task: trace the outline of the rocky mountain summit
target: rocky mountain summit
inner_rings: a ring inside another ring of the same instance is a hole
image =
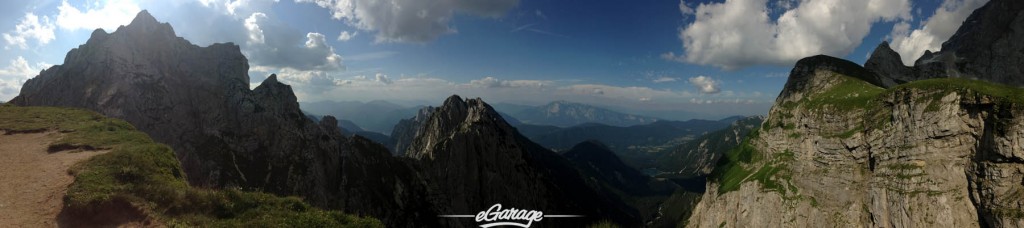
[[[899,54],[892,50],[886,41],[879,45],[874,51],[864,67],[878,75],[883,88],[888,88],[900,84],[916,80],[932,78],[959,78],[976,79],[1016,86],[1024,86],[1024,57],[1021,53],[1024,49],[1024,15],[1024,1],[991,1],[971,14],[951,38],[943,43],[939,52],[926,51],[922,57],[915,61],[912,67],[904,66]]]
[[[1019,38],[1022,5],[1019,1],[993,0],[973,13],[952,39],[944,44],[942,52],[925,54],[913,67],[901,67],[898,56],[882,43],[863,68],[837,58],[814,56],[799,61],[763,124],[738,146],[722,157],[709,178],[708,189],[691,218],[688,227],[819,227],[842,226],[891,227],[1024,227],[1024,117],[1024,89],[994,83],[1017,85],[1022,77],[1017,65],[1009,64],[1024,57]]]

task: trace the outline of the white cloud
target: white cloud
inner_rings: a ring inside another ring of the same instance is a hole
[[[397,0],[387,1],[365,0],[297,0],[297,2],[309,2],[330,10],[334,19],[341,20],[362,30],[377,32],[375,39],[378,42],[425,42],[433,40],[442,35],[457,32],[447,24],[456,12],[461,12],[488,17],[497,17],[518,4],[519,0],[494,0],[490,1],[468,0]]]
[[[726,69],[733,69],[762,64],[788,65],[803,57],[819,54],[842,56],[853,50],[867,34],[874,22],[891,20],[910,17],[910,3],[906,0],[873,0],[859,1],[837,0],[804,0],[791,9],[785,10],[784,6],[779,7],[786,12],[774,19],[769,17],[769,10],[767,0],[727,0],[721,3],[702,3],[695,9],[695,21],[680,30],[679,37],[683,44],[684,54],[678,55],[671,53],[662,54],[662,58],[704,65],[710,65]]]
[[[359,34],[356,32],[342,31],[339,35],[337,39],[339,41],[347,41],[352,39]]]
[[[374,81],[377,82],[385,84],[390,84],[394,83],[389,79],[388,76],[382,73],[377,73],[376,75],[375,73]]]
[[[673,82],[678,81],[678,78],[663,76],[652,80],[652,82],[656,83],[660,83]]]
[[[694,14],[695,12],[693,8],[687,5],[685,0],[681,0],[679,4],[679,10],[684,17],[685,18],[689,16]]]
[[[253,14],[245,21],[245,26],[249,33],[249,44],[243,47],[243,51],[250,60],[253,65],[283,68],[291,68],[299,70],[339,71],[344,69],[341,56],[337,54],[334,48],[328,44],[324,35],[316,32],[306,33],[305,39],[295,34],[302,34],[278,21],[272,20],[271,16],[258,12]]]
[[[901,21],[894,26],[890,35],[892,38],[891,46],[896,52],[900,53],[903,63],[907,65],[913,65],[914,61],[924,54],[925,50],[938,51],[941,47],[941,43],[950,38],[973,11],[985,4],[989,0],[945,0],[942,4],[924,24],[921,28],[910,30],[911,25],[905,21]]]
[[[244,25],[247,30],[249,34],[249,38],[248,42],[251,44],[263,44],[265,39],[263,31],[257,23],[258,20],[267,18],[264,13],[257,12],[252,14],[244,20]]]
[[[40,17],[30,12],[25,15],[20,22],[16,25],[14,31],[3,33],[3,37],[6,42],[5,49],[9,49],[12,45],[23,49],[27,49],[29,40],[35,40],[38,45],[44,45],[55,39],[55,35],[54,33],[55,27],[48,17],[43,16],[40,21]]]
[[[510,88],[527,87],[531,87],[536,88],[543,87],[552,83],[551,81],[537,80],[502,80],[492,77],[484,77],[486,78],[472,80],[468,83],[464,85],[479,88]]]
[[[720,82],[711,78],[707,76],[699,76],[695,77],[692,77],[687,80],[692,84],[702,93],[709,94],[713,94],[718,93],[721,91],[719,86]]]
[[[101,28],[108,32],[114,31],[118,26],[130,23],[137,13],[141,11],[140,7],[132,1],[128,0],[110,0],[104,1],[102,5],[97,4],[93,5],[87,5],[84,9],[79,9],[71,5],[66,0],[58,7],[59,13],[56,19],[57,25],[62,29],[71,31],[80,29],[87,30],[92,30]]]
[[[34,67],[25,59],[21,56],[19,56],[10,61],[8,66],[0,69],[0,101],[6,101],[17,95],[25,81],[39,74],[40,70],[52,66],[42,62],[36,63]]]

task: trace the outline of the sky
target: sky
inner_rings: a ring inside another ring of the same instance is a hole
[[[879,43],[887,40],[909,65],[926,50],[937,51],[972,11],[988,0],[718,0],[704,1],[634,0],[387,0],[188,0],[166,1],[132,0],[72,1],[0,1],[0,101],[15,97],[25,81],[49,66],[62,63],[67,52],[88,40],[92,31],[99,28],[109,33],[130,22],[139,11],[146,9],[159,21],[171,23],[178,35],[200,46],[226,42],[237,44],[248,58],[253,88],[272,74],[293,87],[300,102],[388,100],[406,104],[439,105],[447,96],[480,97],[490,103],[538,105],[558,100],[586,103],[622,111],[670,119],[709,118],[766,113],[784,84],[796,60],[821,53],[863,63]]]

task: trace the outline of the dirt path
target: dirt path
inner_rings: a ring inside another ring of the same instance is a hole
[[[21,227],[54,227],[58,225],[56,221],[58,214],[61,210],[67,187],[72,183],[73,177],[67,173],[67,169],[79,161],[104,152],[91,151],[77,152],[63,151],[51,154],[46,151],[48,145],[62,136],[57,132],[5,135],[0,130],[0,226]]]

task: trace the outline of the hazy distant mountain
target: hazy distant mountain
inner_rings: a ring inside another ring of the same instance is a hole
[[[561,127],[566,127],[573,126],[585,123],[598,123],[613,126],[628,126],[652,123],[658,120],[657,118],[622,113],[603,108],[598,107],[585,104],[562,101],[556,101],[542,106],[528,107],[506,104],[497,109],[500,111],[507,113],[515,118],[524,124],[543,125],[549,125]]]
[[[656,160],[656,166],[659,171],[672,173],[675,176],[683,176],[685,177],[706,175],[711,172],[720,156],[727,151],[737,146],[749,133],[753,129],[758,128],[764,119],[763,115],[739,118],[735,117],[726,118],[721,121],[729,121],[734,122],[726,128],[703,135],[693,140],[686,142],[663,153]]]
[[[302,109],[313,114],[322,115],[331,115],[341,119],[350,120],[364,130],[379,133],[390,133],[396,123],[401,120],[414,116],[416,111],[422,107],[407,107],[399,105],[386,101],[381,101],[376,101],[365,102],[351,101],[330,101],[308,102],[300,103]]]
[[[341,129],[341,133],[346,136],[350,137],[354,135],[358,135],[377,143],[381,144],[385,146],[390,150],[394,149],[391,147],[394,143],[391,137],[387,135],[375,132],[367,131],[363,129],[351,121],[347,120],[337,120],[337,124]],[[323,116],[308,113],[304,111],[303,113],[309,118],[315,122],[319,122]]]
[[[519,132],[541,145],[554,150],[565,150],[581,142],[589,140],[596,140],[601,142],[629,164],[637,168],[648,168],[654,165],[654,155],[710,132],[725,128],[731,122],[706,120],[670,121],[661,120],[653,123],[623,127],[592,123],[588,123],[565,128],[550,126],[522,124],[516,127]]]

